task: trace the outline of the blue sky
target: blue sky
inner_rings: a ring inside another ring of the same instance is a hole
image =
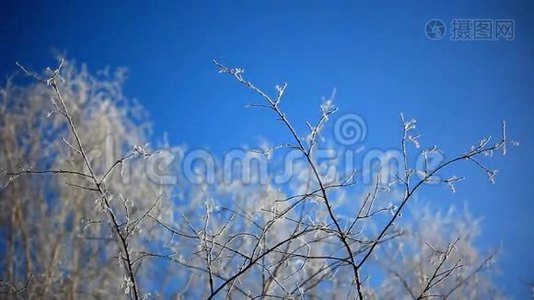
[[[336,104],[342,112],[355,112],[366,120],[368,128],[366,147],[388,150],[397,147],[400,111],[416,119],[425,145],[439,144],[449,156],[458,153],[488,134],[498,135],[501,120],[508,120],[510,137],[522,143],[505,157],[496,156],[489,164],[500,171],[495,185],[489,185],[484,174],[469,165],[459,167],[455,173],[467,176],[469,181],[459,184],[457,194],[449,194],[445,188],[430,187],[422,196],[428,200],[461,205],[466,200],[474,215],[484,218],[480,244],[485,247],[504,247],[497,284],[517,298],[527,298],[528,288],[519,282],[534,281],[534,222],[531,215],[534,210],[531,176],[534,160],[531,154],[534,104],[534,1],[457,1],[422,1],[408,5],[398,1],[370,2],[252,1],[231,1],[224,4],[200,1],[165,3],[156,6],[138,2],[113,3],[94,1],[90,4],[74,1],[39,2],[16,1],[0,3],[0,74],[5,75],[15,71],[15,60],[37,69],[52,64],[54,51],[58,50],[96,70],[108,66],[125,66],[131,71],[124,90],[127,96],[137,98],[148,110],[154,122],[156,137],[167,131],[171,144],[185,143],[194,148],[207,146],[213,151],[221,153],[236,146],[258,144],[260,136],[272,141],[282,141],[287,134],[267,113],[242,108],[256,99],[253,94],[216,72],[210,60],[214,58],[228,65],[245,67],[247,76],[259,85],[269,88],[286,80],[289,85],[284,107],[299,129],[304,130],[304,121],[316,118],[321,98],[337,88]],[[515,23],[515,39],[511,41],[450,41],[449,34],[439,41],[428,40],[424,32],[426,21],[436,18],[443,20],[449,28],[453,18],[490,19],[513,19]]]

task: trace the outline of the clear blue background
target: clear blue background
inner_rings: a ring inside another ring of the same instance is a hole
[[[155,125],[156,137],[168,132],[171,144],[185,143],[194,148],[207,146],[218,153],[243,144],[256,145],[260,136],[272,141],[284,141],[287,133],[266,112],[246,110],[243,106],[256,100],[255,96],[228,78],[217,74],[210,60],[215,58],[231,66],[242,66],[256,83],[268,88],[283,81],[290,83],[283,107],[303,131],[304,121],[316,118],[320,97],[328,95],[335,86],[338,90],[336,101],[342,112],[354,112],[364,117],[368,127],[367,148],[396,149],[399,136],[399,111],[417,118],[423,144],[439,144],[451,157],[490,133],[499,136],[501,119],[508,120],[510,137],[522,143],[504,158],[497,156],[489,165],[500,170],[495,186],[488,184],[485,175],[471,165],[460,166],[454,173],[468,176],[469,181],[459,184],[457,194],[449,194],[445,187],[432,187],[422,194],[426,201],[462,205],[465,200],[475,216],[483,217],[483,232],[478,243],[484,247],[504,247],[496,283],[510,295],[520,298],[529,297],[527,282],[534,282],[534,256],[533,187],[531,171],[534,166],[532,137],[534,88],[534,1],[459,1],[421,1],[408,5],[401,1],[362,2],[266,1],[233,1],[226,4],[200,1],[185,3],[150,5],[140,2],[93,1],[89,4],[75,1],[3,1],[0,5],[0,76],[15,72],[15,60],[37,70],[51,64],[56,50],[88,65],[93,71],[105,67],[125,66],[131,71],[124,90],[128,96],[137,98],[149,110]],[[424,34],[425,23],[432,18],[442,19],[449,25],[453,18],[515,19],[515,41],[453,42],[447,36],[441,41],[430,41]]]

